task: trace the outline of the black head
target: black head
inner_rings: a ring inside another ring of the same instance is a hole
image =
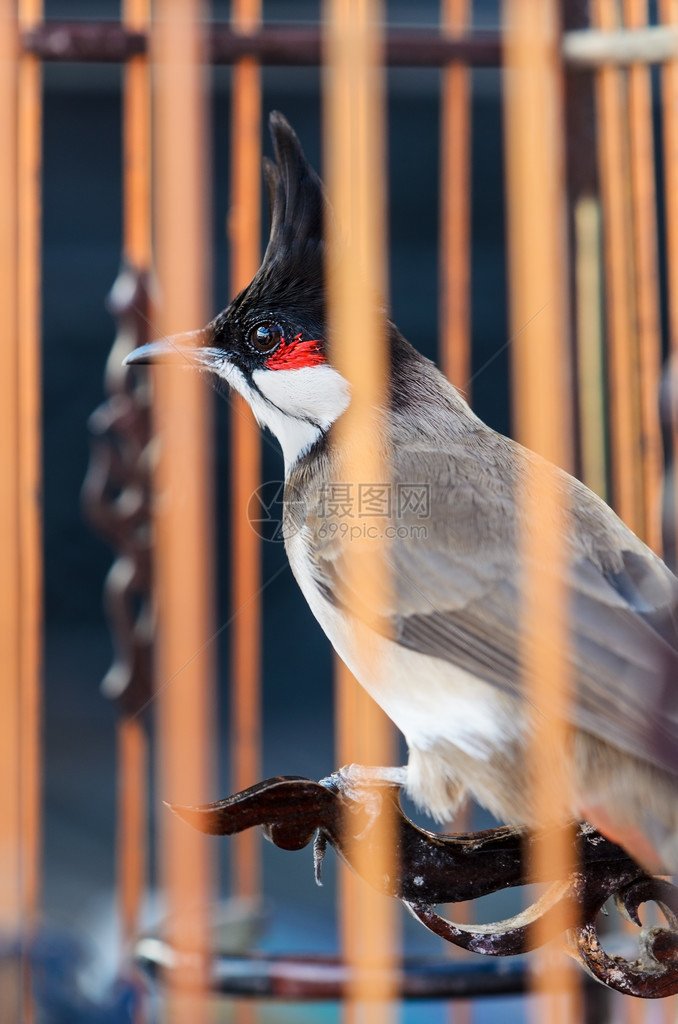
[[[270,235],[262,263],[252,282],[203,331],[192,334],[185,352],[181,338],[168,339],[145,346],[131,354],[127,362],[155,361],[165,357],[174,358],[178,349],[183,357],[235,383],[231,374],[222,373],[224,360],[243,375],[251,387],[253,371],[265,369],[293,369],[321,364],[326,360],[325,332],[326,314],[324,277],[325,247],[323,232],[326,204],[322,182],[306,160],[297,136],[282,114],[273,111],[269,120],[276,162],[265,159],[264,168],[270,208]]]
[[[280,113],[272,112],[269,122],[276,162],[265,159],[264,168],[270,211],[270,235],[262,263],[253,280],[211,324],[213,346],[222,347],[248,377],[255,368],[277,369],[316,365],[326,358],[325,343],[326,329],[324,220],[327,206],[322,183],[307,161],[295,132]]]
[[[321,180],[307,162],[294,131],[282,115],[274,112],[269,119],[276,162],[266,160],[264,166],[270,206],[270,237],[261,266],[251,283],[204,329],[191,335],[164,339],[135,350],[126,361],[132,363],[181,359],[210,372],[246,397],[260,422],[270,427],[281,442],[287,461],[328,429],[349,403],[347,382],[328,365],[326,343],[325,260],[324,222],[329,212]]]
[[[276,162],[264,157],[264,170],[269,202],[270,220],[269,240],[261,266],[250,285],[236,298],[230,307],[234,313],[244,306],[255,305],[267,306],[272,304],[304,310],[318,321],[318,326],[324,324],[325,308],[324,255],[324,223],[327,205],[322,183],[306,159],[297,136],[282,114],[274,112],[268,118]]]

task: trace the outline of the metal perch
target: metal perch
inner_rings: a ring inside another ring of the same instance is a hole
[[[526,877],[527,853],[544,838],[519,828],[503,827],[475,833],[440,835],[418,827],[401,811],[398,786],[384,783],[379,786],[383,799],[395,806],[398,871],[394,878],[383,877],[381,892],[399,899],[426,928],[457,946],[489,956],[505,956],[523,953],[534,947],[532,924],[554,918],[554,909],[564,901],[574,904],[580,924],[567,934],[567,951],[601,983],[624,994],[651,999],[678,993],[678,889],[664,879],[650,877],[620,848],[585,823],[579,825],[575,838],[579,868],[568,880]],[[328,843],[352,868],[351,854],[358,844],[374,849],[377,815],[347,795],[339,779],[332,789],[304,777],[271,778],[224,800],[197,807],[172,806],[172,810],[193,827],[211,835],[232,835],[260,824],[269,840],[284,850],[300,850],[314,840],[317,863]],[[530,881],[553,882],[546,894],[515,917],[485,925],[458,925],[437,914],[435,905],[471,900]],[[642,929],[639,936],[639,957],[633,961],[604,952],[597,931],[596,918],[610,896],[628,919],[641,927],[638,910],[643,903],[656,902],[669,926]],[[354,826],[350,844],[346,842],[347,809]]]

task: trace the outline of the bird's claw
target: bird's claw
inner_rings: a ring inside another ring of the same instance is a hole
[[[322,879],[322,868],[327,849],[328,841],[326,835],[322,831],[318,830],[314,838],[313,845],[313,853],[314,875],[316,884],[321,888],[323,884]]]

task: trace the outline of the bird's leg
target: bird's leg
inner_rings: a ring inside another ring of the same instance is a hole
[[[360,802],[360,798],[372,791],[380,784],[404,786],[407,780],[407,766],[396,767],[366,766],[355,764],[346,765],[324,778],[320,780],[320,784],[348,798]]]
[[[381,784],[404,786],[407,778],[407,767],[370,767],[354,764],[345,766],[328,776],[320,780],[320,784],[350,801],[349,806],[353,813],[363,812],[367,814],[368,822],[366,826],[356,838],[360,838],[368,832],[381,811],[382,799],[376,788]],[[316,834],[313,846],[314,871],[316,883],[322,886],[322,865],[327,847],[327,837],[320,829]]]
[[[349,764],[320,780],[320,784],[350,801],[349,806],[354,813],[362,812],[367,814],[368,822],[367,827],[355,838],[360,838],[368,832],[381,811],[382,798],[378,790],[379,785],[404,786],[407,780],[407,767],[364,766],[357,764]]]

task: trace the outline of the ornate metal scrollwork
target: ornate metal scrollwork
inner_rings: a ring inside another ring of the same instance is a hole
[[[91,525],[118,553],[107,576],[104,591],[105,608],[115,647],[115,659],[102,684],[103,693],[118,701],[125,713],[134,714],[146,704],[151,695],[153,626],[150,595],[151,587],[150,508],[151,410],[148,377],[136,368],[122,366],[125,356],[148,339],[148,296],[145,275],[123,266],[109,296],[108,307],[118,322],[118,332],[106,364],[105,385],[109,397],[90,416],[91,456],[82,491],[83,506]]]
[[[619,847],[584,823],[573,834],[579,868],[569,879],[545,878],[528,880],[553,883],[544,896],[516,917],[486,925],[458,925],[438,915],[436,905],[473,899],[510,887],[527,884],[526,866],[531,848],[545,837],[508,826],[475,833],[440,835],[417,827],[401,810],[397,785],[384,783],[379,786],[384,801],[389,801],[395,814],[398,869],[395,877],[382,879],[381,891],[401,900],[411,913],[428,929],[457,946],[493,957],[520,954],[534,947],[533,922],[556,920],[556,909],[564,900],[573,906],[580,924],[566,936],[568,952],[602,983],[625,994],[651,999],[678,993],[678,889],[664,879],[650,877]],[[314,841],[317,861],[321,861],[327,843],[350,865],[357,844],[372,850],[379,831],[374,826],[379,813],[359,803],[342,787],[341,778],[335,775],[332,788],[305,778],[285,777],[269,779],[238,794],[205,806],[171,808],[185,821],[209,835],[231,835],[260,824],[271,842],[285,850],[299,850]],[[656,902],[666,918],[667,927],[640,930],[638,960],[632,961],[604,952],[598,936],[596,920],[606,901],[612,897],[625,916],[640,927],[638,908],[645,902]],[[347,809],[353,826],[349,843],[346,833]]]

